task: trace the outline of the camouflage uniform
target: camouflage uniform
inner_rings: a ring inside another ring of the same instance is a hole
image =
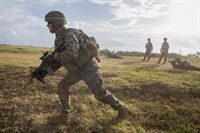
[[[173,67],[174,69],[178,69],[193,70],[200,71],[200,68],[193,66],[188,62],[186,61],[181,61],[181,59],[179,58],[174,59],[176,60],[169,61]]]
[[[146,56],[147,57],[147,61],[149,61],[151,57],[151,51],[153,50],[153,46],[151,42],[150,43],[150,39],[145,46],[146,50],[146,53],[145,53],[143,61],[145,61],[146,60]]]
[[[160,49],[161,53],[158,63],[160,63],[160,62],[164,56],[164,60],[163,64],[165,64],[167,60],[168,53],[169,45],[167,41],[163,42],[163,43],[161,47],[161,51]],[[165,41],[165,38],[164,39]]]
[[[80,61],[76,59],[78,58],[79,59],[81,49],[80,48],[80,44],[82,41],[82,36],[78,31],[78,30],[70,28],[68,29],[63,28],[56,32],[55,48],[56,47],[62,43],[64,43],[66,50],[63,51],[55,55],[55,59],[60,62],[63,66],[65,68],[68,70],[68,74],[64,76],[64,77],[58,85],[58,93],[62,106],[63,112],[68,113],[69,113],[70,109],[69,104],[69,96],[70,94],[69,90],[72,85],[80,81],[80,80],[84,80],[87,85],[96,98],[97,99],[102,102],[108,104],[115,109],[121,107],[122,103],[116,98],[107,90],[104,88],[103,81],[100,71],[100,67],[97,61],[93,58],[90,59],[85,63],[81,66],[79,65]]]
[[[58,85],[58,93],[62,106],[62,112],[60,116],[62,118],[67,118],[63,120],[68,121],[68,113],[70,112],[69,101],[70,92],[69,91],[72,85],[82,80],[86,83],[89,88],[96,98],[97,99],[102,102],[108,104],[115,109],[118,110],[118,118],[123,118],[127,116],[130,112],[127,107],[123,104],[108,91],[104,87],[103,80],[100,71],[100,67],[98,62],[100,62],[100,58],[98,56],[98,50],[96,49],[98,45],[92,45],[96,44],[93,37],[89,37],[80,30],[69,28],[67,29],[63,26],[67,23],[65,15],[59,11],[51,11],[45,15],[45,20],[49,29],[50,33],[55,33],[56,37],[55,42],[55,48],[57,48],[61,45],[65,47],[63,50],[54,54],[54,59],[68,71],[67,75],[65,75]],[[56,68],[52,71],[57,70]]]

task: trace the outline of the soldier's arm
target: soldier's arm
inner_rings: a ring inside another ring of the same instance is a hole
[[[163,50],[164,45],[163,47],[164,42],[161,47],[160,52],[162,52]]]
[[[71,61],[77,58],[78,56],[79,50],[79,46],[80,48],[78,40],[74,33],[68,33],[66,36],[65,40],[64,38],[64,44],[61,45],[65,45],[65,50],[57,54],[55,58],[58,60],[61,60],[66,62]]]
[[[147,50],[148,43],[146,43],[145,47]]]

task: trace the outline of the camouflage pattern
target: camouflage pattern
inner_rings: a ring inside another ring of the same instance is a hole
[[[151,57],[151,51],[153,50],[153,46],[151,42],[150,43],[150,39],[145,46],[146,50],[143,61],[145,61],[147,57],[147,61],[149,61]]]
[[[81,80],[85,81],[85,82],[89,88],[96,98],[97,99],[102,102],[108,104],[115,109],[121,108],[122,104],[117,98],[116,98],[107,90],[104,88],[103,81],[100,71],[100,66],[98,62],[93,58],[87,58],[89,57],[81,53],[81,57],[79,58],[81,52],[84,53],[83,49],[80,48],[80,42],[81,44],[83,39],[82,37],[76,29],[67,29],[63,28],[59,29],[54,33],[56,33],[55,48],[59,45],[64,43],[64,44],[66,48],[65,50],[55,55],[55,59],[60,62],[64,68],[66,68],[68,72],[60,82],[58,85],[58,93],[62,106],[63,112],[68,113],[69,113],[70,109],[69,104],[70,100],[69,99],[70,93],[69,89],[70,89],[72,85],[80,81]],[[87,60],[84,64],[80,66],[80,59]]]
[[[169,61],[174,69],[178,69],[191,70],[200,71],[200,68],[193,66],[188,62],[186,61],[181,61],[181,59],[179,58],[174,59],[176,60]]]
[[[168,42],[165,41],[165,43],[164,41],[161,47],[161,51],[160,49],[161,53],[158,63],[160,63],[160,62],[164,56],[164,65],[166,63],[167,59],[169,46]]]
[[[52,11],[48,12],[45,16],[45,21],[48,22],[53,22],[53,25],[56,27],[54,28],[58,28],[64,26],[67,22],[65,15],[61,12],[59,11]]]
[[[64,27],[59,29],[56,32],[56,37],[55,42],[54,44],[56,49],[60,44],[65,45],[65,50],[61,52],[55,54],[54,58],[64,66],[67,70],[71,72],[71,71],[74,72],[78,70],[78,66],[76,66],[73,62],[73,60],[77,58],[79,53],[79,41],[76,36],[75,32],[71,32],[66,29]]]

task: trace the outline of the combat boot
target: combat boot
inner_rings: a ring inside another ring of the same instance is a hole
[[[120,119],[124,119],[128,118],[131,112],[130,111],[125,105],[122,105],[117,108],[118,112],[118,117],[116,117]]]

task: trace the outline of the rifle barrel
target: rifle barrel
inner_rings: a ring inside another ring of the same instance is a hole
[[[33,78],[32,76],[31,78],[28,82],[24,87],[23,89],[27,89],[25,88],[32,82]]]

